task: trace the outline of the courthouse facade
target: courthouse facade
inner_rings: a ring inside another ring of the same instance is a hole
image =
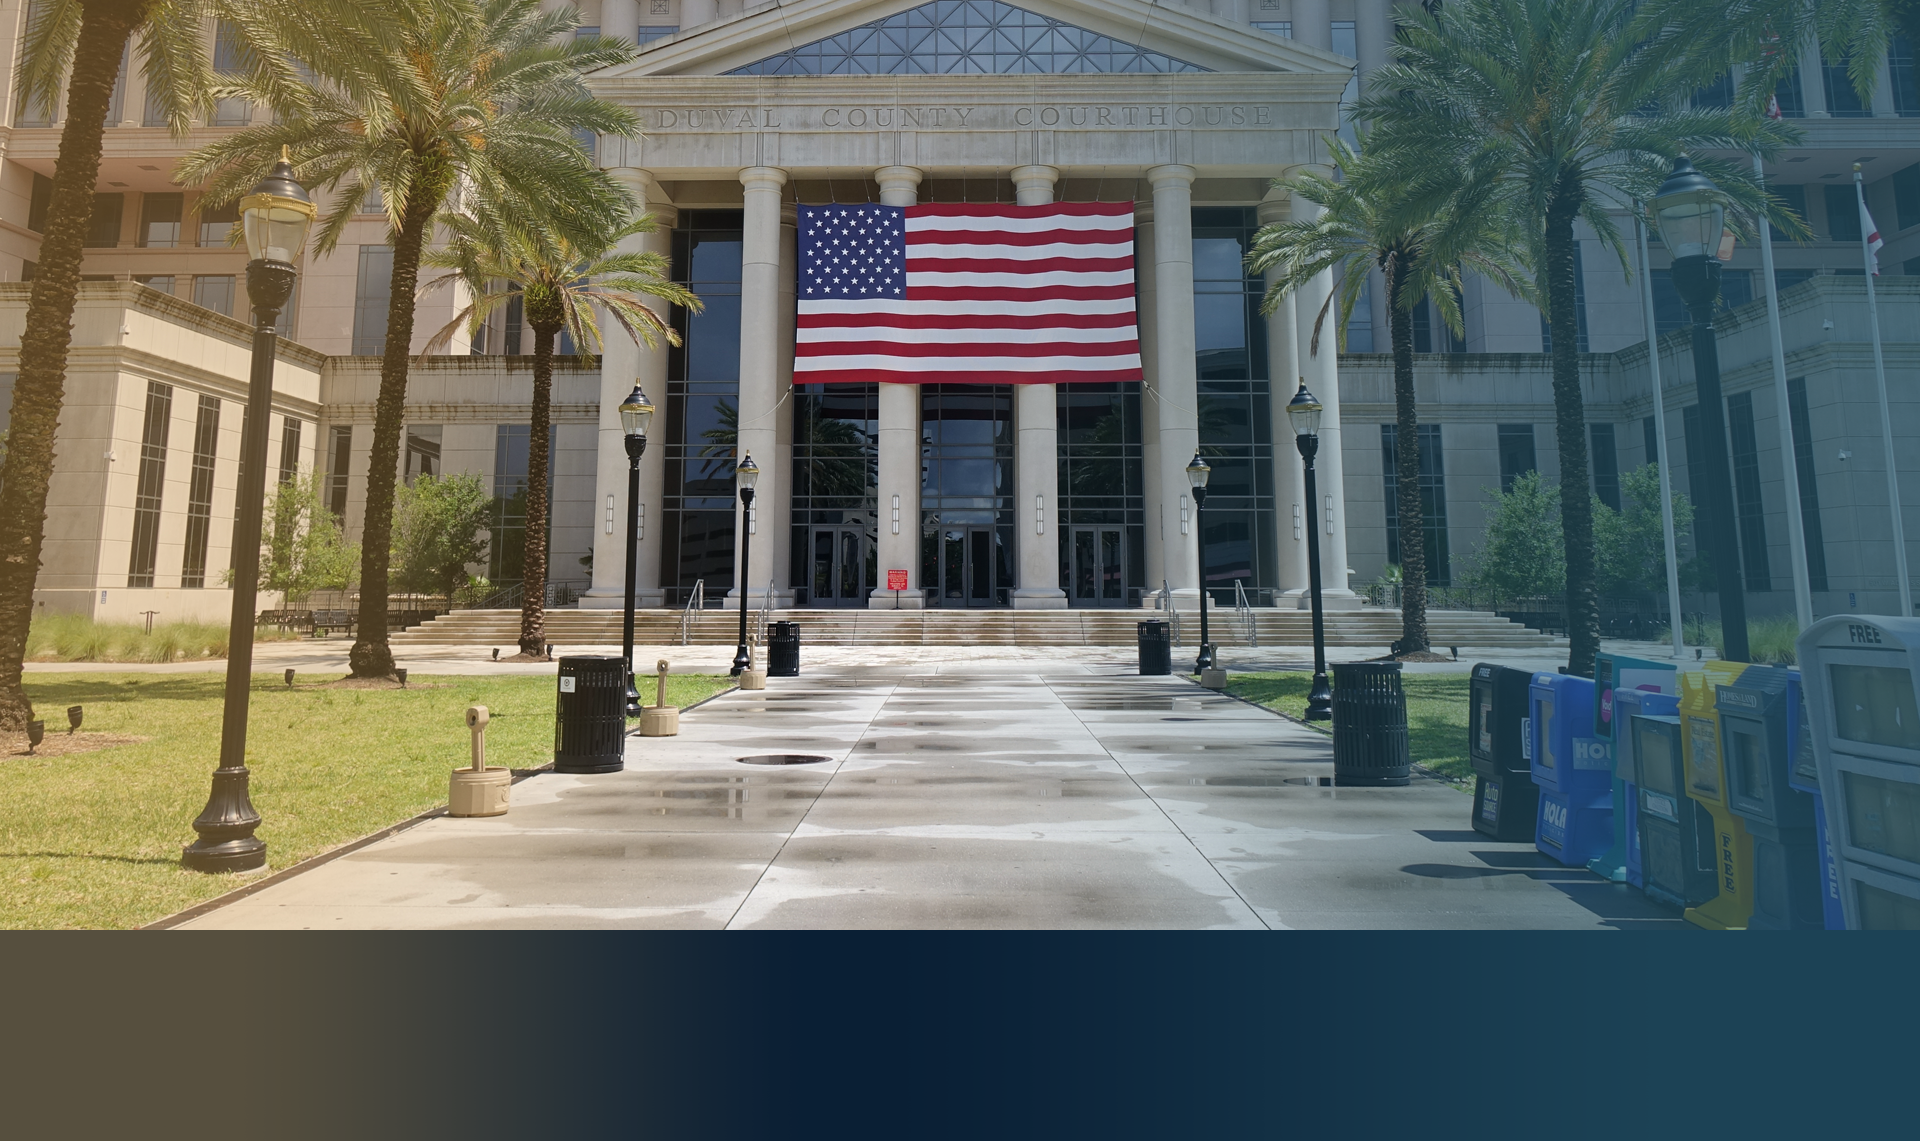
[[[932,0],[578,0],[584,30],[633,37],[643,48],[632,65],[588,82],[642,117],[641,138],[596,140],[597,157],[662,223],[635,245],[665,254],[705,308],[671,314],[685,347],[646,352],[615,335],[601,357],[563,355],[554,390],[550,583],[559,598],[610,608],[622,598],[626,469],[615,406],[637,379],[660,409],[641,469],[638,581],[644,606],[682,606],[699,584],[715,603],[741,583],[780,606],[1136,606],[1162,590],[1190,606],[1203,582],[1224,602],[1240,584],[1256,604],[1298,606],[1307,580],[1306,527],[1320,529],[1323,578],[1337,607],[1399,560],[1392,398],[1381,289],[1365,292],[1337,357],[1334,330],[1314,322],[1334,283],[1323,277],[1266,317],[1241,260],[1257,227],[1304,209],[1272,180],[1319,162],[1361,75],[1385,61],[1389,0]],[[111,110],[37,595],[46,607],[114,617],[224,617],[245,377],[244,252],[226,243],[232,219],[171,178],[181,155],[268,112],[228,100],[180,139],[158,123],[134,71]],[[1920,436],[1910,379],[1919,356],[1920,266],[1920,96],[1911,46],[1897,41],[1870,102],[1810,48],[1781,102],[1807,139],[1769,165],[1768,176],[1808,220],[1816,240],[1777,251],[1789,384],[1773,383],[1756,251],[1742,246],[1729,264],[1720,346],[1744,569],[1755,612],[1791,610],[1786,511],[1802,512],[1817,613],[1887,611],[1896,598],[1850,168],[1860,161],[1885,248],[1880,293],[1897,440]],[[793,385],[795,210],[800,203],[1132,202],[1143,382],[1101,385]],[[1469,280],[1458,339],[1424,306],[1415,315],[1424,512],[1418,527],[1435,583],[1462,582],[1484,529],[1488,495],[1530,469],[1557,477],[1551,385],[1539,314],[1481,280]],[[331,256],[307,255],[289,312],[267,462],[282,479],[316,471],[351,540],[360,536],[391,255],[379,202],[370,196]],[[456,353],[415,363],[399,474],[475,472],[495,497],[491,557],[471,569],[503,587],[516,581],[526,493],[530,337],[513,310]],[[1592,234],[1582,234],[1578,301],[1594,495],[1618,508],[1623,473],[1654,458],[1657,440],[1641,293]],[[0,90],[0,282],[31,278],[63,109],[17,105],[10,85],[26,3],[0,0],[8,82]],[[1697,412],[1684,322],[1656,246],[1650,271],[1675,487],[1695,485]],[[1317,503],[1308,503],[1283,405],[1302,378],[1326,404]],[[0,286],[0,410],[5,409],[27,289]],[[738,520],[731,466],[749,452],[763,471],[753,520]],[[1183,468],[1198,449],[1213,468],[1204,519],[1197,521]],[[417,350],[458,306],[439,292],[418,301]],[[752,528],[752,566],[735,565],[741,526]],[[1785,463],[1798,471],[1799,503],[1786,503]]]

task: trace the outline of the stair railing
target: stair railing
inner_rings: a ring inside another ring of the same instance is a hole
[[[1169,582],[1163,578],[1163,586],[1157,597],[1157,607],[1167,613],[1171,629],[1171,641],[1174,646],[1182,645],[1181,625],[1178,612],[1174,605]]]
[[[756,619],[756,644],[762,647],[766,645],[770,614],[769,615],[774,589],[773,580],[770,578],[768,587]]]
[[[698,579],[681,616],[678,637],[678,645],[688,645],[689,631],[692,614],[704,607],[704,579]]]
[[[1237,578],[1234,583],[1236,615],[1241,625],[1246,645],[1250,648],[1257,648],[1257,622],[1241,580]]]

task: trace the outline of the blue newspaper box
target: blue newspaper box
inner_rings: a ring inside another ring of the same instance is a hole
[[[1618,754],[1624,734],[1619,729],[1624,723],[1617,711],[1621,697],[1636,692],[1677,694],[1676,671],[1672,663],[1662,663],[1610,653],[1596,655],[1594,687],[1595,699],[1594,736],[1607,747],[1613,760],[1614,777],[1612,783],[1613,843],[1607,851],[1588,863],[1588,869],[1614,882],[1629,882],[1638,887],[1635,827],[1637,790],[1619,772]]]
[[[1525,737],[1532,675],[1526,671],[1489,663],[1476,663],[1471,674],[1469,714],[1469,759],[1476,778],[1471,822],[1474,829],[1500,842],[1526,843],[1533,840],[1538,813],[1538,791],[1532,780]]]
[[[1728,807],[1743,819],[1753,842],[1754,908],[1748,923],[1748,930],[1820,930],[1825,927],[1820,903],[1821,877],[1811,801],[1788,788],[1790,733],[1789,670],[1775,666],[1752,666],[1734,682],[1718,687],[1716,701],[1729,787]]]
[[[1637,735],[1633,730],[1634,718],[1640,716],[1678,718],[1678,696],[1669,693],[1634,689],[1618,690],[1612,703],[1614,719],[1612,748],[1616,786],[1625,789],[1625,806],[1616,806],[1616,832],[1624,832],[1625,880],[1637,889],[1645,887],[1644,854],[1640,813],[1640,759],[1636,749]],[[1623,816],[1625,821],[1624,830],[1620,823]]]
[[[1920,930],[1920,619],[1846,614],[1819,620],[1802,632],[1797,647],[1823,803],[1838,862],[1843,910],[1848,930]]]
[[[1710,812],[1686,793],[1686,756],[1678,698],[1650,695],[1639,700],[1643,710],[1628,717],[1621,731],[1631,736],[1630,748],[1639,801],[1636,822],[1640,839],[1644,890],[1649,897],[1682,908],[1694,907],[1714,899],[1718,893],[1716,832]]]
[[[1573,676],[1537,672],[1530,686],[1530,762],[1535,784],[1540,788],[1540,805],[1535,834],[1536,849],[1567,866],[1582,867],[1605,851],[1612,840],[1612,770],[1606,746],[1593,736],[1593,680]]]
[[[1823,926],[1827,930],[1845,930],[1845,922],[1841,903],[1840,874],[1832,835],[1827,826],[1802,681],[1798,670],[1789,673],[1787,704],[1789,717],[1788,730],[1789,752],[1788,783],[1790,788],[1810,799],[1815,828],[1816,845],[1819,856]]]

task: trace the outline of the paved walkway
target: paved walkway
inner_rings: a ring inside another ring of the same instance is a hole
[[[684,716],[679,738],[630,740],[626,771],[602,776],[539,775],[515,786],[511,813],[489,820],[434,819],[194,919],[190,928],[1562,928],[1678,926],[1678,918],[1627,888],[1549,863],[1526,846],[1491,843],[1468,828],[1469,798],[1432,780],[1397,789],[1328,788],[1332,757],[1326,737],[1177,677],[1140,678],[1116,664],[1053,659],[837,670],[821,665],[758,693],[732,692]],[[742,755],[817,752],[825,762],[781,767],[741,764]]]

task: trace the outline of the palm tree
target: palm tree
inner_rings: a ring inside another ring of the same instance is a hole
[[[1607,209],[1652,194],[1679,153],[1690,153],[1728,197],[1734,227],[1750,231],[1756,212],[1771,215],[1786,229],[1798,226],[1778,199],[1769,199],[1743,164],[1700,157],[1703,151],[1770,154],[1797,136],[1794,127],[1757,115],[1749,98],[1727,108],[1674,109],[1673,105],[1724,73],[1725,53],[1694,49],[1668,27],[1673,15],[1694,0],[1636,8],[1636,0],[1461,0],[1434,13],[1403,7],[1393,61],[1377,71],[1354,116],[1375,123],[1374,146],[1399,151],[1403,163],[1456,171],[1466,191],[1524,235],[1550,337],[1560,481],[1562,488],[1585,490],[1590,480],[1576,337],[1574,226],[1583,221],[1627,268],[1625,244]],[[1567,575],[1571,673],[1591,677],[1599,636],[1591,496],[1570,491],[1561,496]]]
[[[1271,224],[1257,232],[1247,260],[1252,271],[1279,270],[1261,305],[1269,316],[1287,295],[1330,269],[1341,275],[1342,284],[1315,318],[1313,339],[1317,342],[1335,297],[1340,302],[1336,327],[1343,331],[1372,268],[1378,266],[1384,277],[1393,355],[1396,404],[1395,454],[1401,565],[1403,574],[1401,654],[1430,649],[1426,618],[1427,575],[1413,357],[1412,310],[1430,297],[1449,328],[1461,331],[1459,301],[1463,267],[1472,268],[1523,297],[1529,289],[1521,276],[1517,241],[1499,228],[1501,219],[1450,181],[1450,168],[1409,162],[1407,153],[1368,147],[1369,137],[1360,135],[1360,152],[1335,136],[1326,139],[1339,178],[1308,172],[1274,184],[1324,208],[1317,219],[1296,218]]]
[[[320,19],[310,13],[278,23],[247,14],[245,34],[256,47],[244,75],[215,94],[257,100],[274,108],[275,120],[210,144],[182,161],[177,177],[184,183],[204,182],[213,201],[234,199],[288,146],[301,179],[330,198],[314,239],[317,253],[330,253],[371,189],[381,192],[394,262],[363,525],[360,611],[349,663],[357,678],[392,675],[386,620],[393,506],[421,256],[438,218],[446,212],[498,225],[498,218],[548,226],[570,239],[581,239],[629,200],[617,183],[592,164],[575,131],[627,136],[638,131],[635,114],[590,96],[580,75],[629,60],[636,49],[623,41],[571,35],[579,17],[571,5],[543,13],[539,0],[395,0],[361,22]]]
[[[31,6],[15,91],[22,104],[58,108],[64,86],[65,112],[52,189],[20,346],[8,448],[0,468],[0,567],[0,728],[20,730],[33,716],[21,684],[23,659],[33,610],[33,591],[39,567],[56,426],[64,403],[64,379],[84,244],[90,225],[107,113],[123,59],[135,37],[150,97],[164,111],[175,135],[184,134],[195,111],[205,106],[214,79],[201,28],[214,7],[208,0],[40,0]],[[281,6],[270,2],[264,11],[277,13]]]
[[[616,251],[620,241],[658,228],[651,213],[629,218],[624,210],[604,217],[600,231],[572,239],[551,227],[522,224],[490,225],[458,215],[447,220],[452,241],[422,258],[426,265],[451,271],[425,283],[422,293],[463,283],[471,300],[426,346],[428,354],[445,348],[462,329],[478,330],[516,298],[522,301],[524,320],[533,332],[533,387],[526,501],[521,651],[529,656],[541,654],[544,643],[544,586],[547,575],[547,516],[551,391],[555,342],[564,329],[580,350],[597,352],[603,341],[596,312],[602,312],[634,341],[652,350],[663,340],[678,345],[681,338],[645,301],[651,299],[699,311],[701,303],[686,287],[670,282],[670,261],[658,253]]]

